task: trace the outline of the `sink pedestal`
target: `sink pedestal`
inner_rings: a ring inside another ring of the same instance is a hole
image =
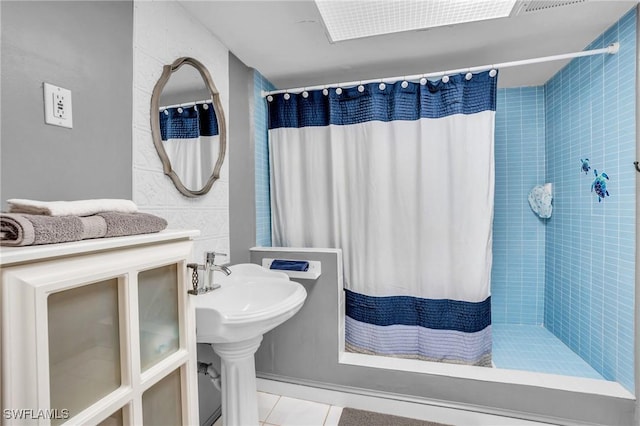
[[[285,273],[267,270],[256,264],[230,265],[231,275],[225,275],[218,271],[214,272],[214,281],[221,285],[218,290],[195,297],[196,313],[196,335],[198,343],[209,343],[221,359],[222,417],[224,426],[258,426],[259,419],[254,355],[261,343],[263,334],[273,329],[289,319],[300,310],[308,294],[301,284],[291,281]]]
[[[238,342],[220,343],[212,344],[213,350],[221,357],[222,412],[223,426],[243,426],[258,425],[258,406],[254,355],[264,337],[260,336]]]

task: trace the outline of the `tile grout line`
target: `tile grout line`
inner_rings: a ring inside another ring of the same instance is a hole
[[[282,396],[280,395],[275,395],[277,396],[277,400],[276,401],[273,405],[269,411],[269,413],[267,414],[263,423],[267,425],[267,421],[278,403],[280,400]],[[276,426],[278,425],[273,425]]]
[[[330,412],[331,412],[331,409],[332,405],[328,405],[328,408],[323,420],[322,425],[325,426],[327,420]]]

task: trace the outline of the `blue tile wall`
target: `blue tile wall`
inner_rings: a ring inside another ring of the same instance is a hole
[[[257,71],[254,71],[254,106],[255,158],[255,181],[256,203],[256,245],[263,247],[272,245],[271,234],[270,184],[269,169],[268,134],[268,115],[266,101],[261,95],[261,90],[267,91],[276,89],[273,85]]]
[[[525,87],[510,89],[498,89],[495,124],[495,194],[493,238],[492,299],[492,322],[502,324],[542,325],[543,321],[544,303],[544,280],[545,220],[538,218],[530,209],[527,199],[528,193],[535,185],[545,183],[545,111],[543,87]]]
[[[607,379],[618,381],[633,393],[634,383],[633,373],[634,350],[633,342],[635,231],[635,171],[632,163],[636,157],[635,120],[636,15],[635,8],[592,43],[587,49],[603,48],[616,41],[620,42],[620,52],[615,55],[598,55],[573,60],[545,85],[546,105],[546,174],[549,181],[554,183],[554,214],[547,224],[545,267],[545,326]],[[607,173],[610,197],[600,202],[591,190],[594,169]],[[590,158],[592,170],[587,174],[580,172],[581,158]]]

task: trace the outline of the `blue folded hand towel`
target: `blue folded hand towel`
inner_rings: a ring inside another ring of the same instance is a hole
[[[270,269],[280,270],[299,271],[308,271],[309,265],[309,261],[304,261],[282,260],[276,259],[270,264]]]

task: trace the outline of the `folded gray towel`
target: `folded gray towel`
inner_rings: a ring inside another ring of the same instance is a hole
[[[148,213],[131,213],[105,212],[96,214],[104,219],[107,226],[106,237],[111,237],[142,234],[159,232],[167,227],[167,223],[165,219]]]
[[[123,236],[158,232],[166,228],[167,222],[163,218],[145,213],[127,213],[108,212],[85,217],[73,216],[51,216],[11,213],[0,213],[0,245],[7,246],[23,246],[47,244],[67,242],[95,238]]]
[[[107,230],[107,225],[105,219],[101,217],[96,215],[91,215],[93,216],[79,217],[83,224],[83,234],[81,239],[87,239],[100,238],[105,237]]]
[[[0,229],[3,235],[0,241],[0,245],[13,246],[21,246],[47,244],[81,240],[83,233],[83,224],[79,216],[69,216],[55,217],[38,215],[22,214],[2,213],[0,216]]]

